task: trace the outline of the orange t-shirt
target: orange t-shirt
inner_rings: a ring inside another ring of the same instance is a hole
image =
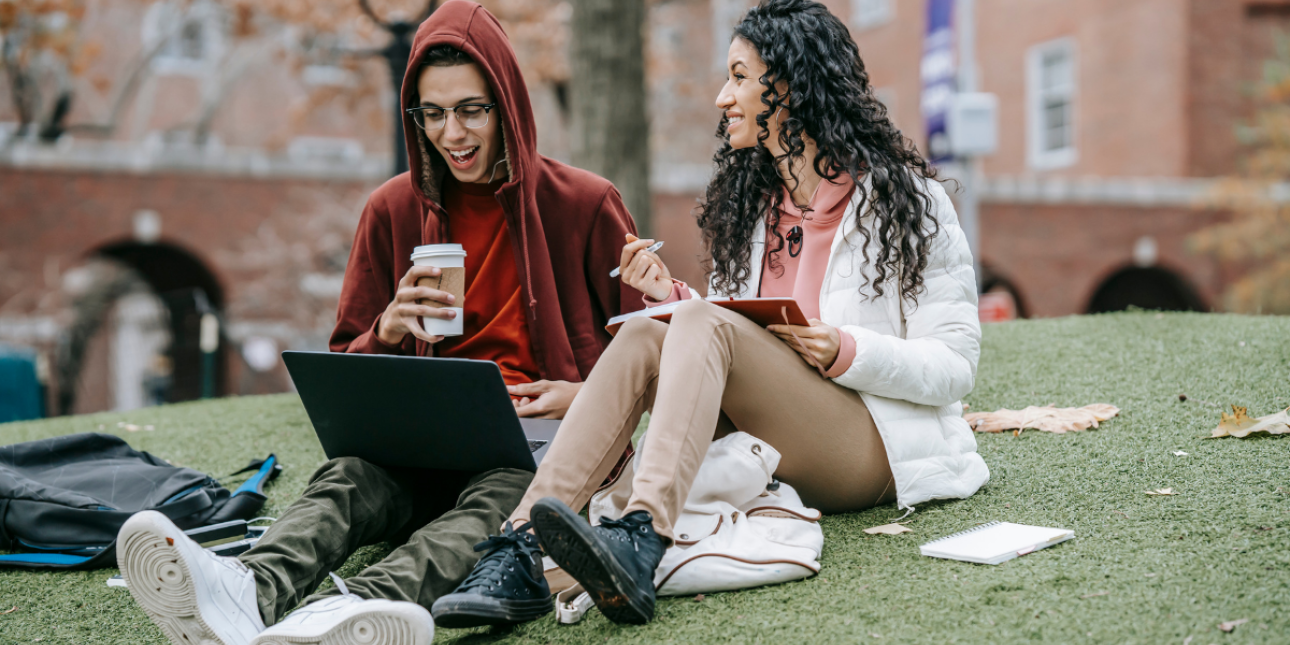
[[[540,372],[534,357],[523,303],[518,271],[505,214],[495,195],[501,184],[462,184],[449,175],[445,180],[443,206],[448,215],[448,240],[462,245],[466,253],[463,335],[447,338],[436,345],[437,356],[493,361],[499,365],[505,382],[509,385],[532,382],[540,378]]]

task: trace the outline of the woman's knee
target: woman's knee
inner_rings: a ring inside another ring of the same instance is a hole
[[[647,317],[642,316],[630,319],[623,324],[610,346],[610,350],[618,352],[657,354],[660,350],[668,329],[667,324]]]
[[[637,338],[644,337],[648,338],[665,336],[666,330],[666,324],[646,316],[639,316],[627,320],[622,326],[617,334],[616,338],[627,337]]]
[[[710,329],[724,321],[728,311],[705,300],[693,299],[684,302],[674,311],[671,322],[672,329],[682,328],[691,329],[695,328]]]

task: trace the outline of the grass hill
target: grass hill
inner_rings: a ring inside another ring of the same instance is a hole
[[[1290,632],[1290,437],[1203,440],[1218,421],[1220,408],[1235,402],[1259,417],[1290,406],[1290,318],[1137,312],[987,325],[977,388],[966,400],[977,411],[1040,405],[1115,404],[1123,413],[1095,430],[1059,436],[1037,432],[978,436],[979,449],[993,473],[985,488],[969,500],[921,504],[906,535],[867,536],[861,530],[897,518],[895,505],[824,519],[826,540],[820,575],[806,581],[752,590],[663,600],[652,625],[620,628],[593,611],[577,626],[557,626],[551,618],[510,630],[438,630],[438,642],[602,643],[607,642],[1144,643],[1287,643]],[[228,473],[273,450],[288,468],[270,488],[270,516],[298,497],[309,475],[325,459],[294,394],[182,404],[144,410],[0,425],[0,445],[75,432],[100,431],[122,434],[134,447],[213,474]],[[164,639],[123,590],[104,586],[113,570],[79,573],[0,572],[0,613],[0,643],[165,643]],[[918,544],[992,519],[1073,528],[1076,540],[994,567],[920,557]],[[387,552],[376,545],[360,552],[339,573],[351,575]],[[1229,635],[1218,630],[1219,623],[1248,618]],[[1143,491],[1171,487],[1175,496],[1151,497]],[[117,427],[120,421],[156,429],[131,432]]]

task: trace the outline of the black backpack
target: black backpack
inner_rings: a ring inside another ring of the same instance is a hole
[[[192,469],[173,466],[148,453],[136,451],[117,436],[95,433],[82,433],[0,447],[0,549],[26,551],[18,554],[0,555],[0,565],[42,569],[92,569],[116,566],[114,543],[121,526],[134,513],[145,510],[159,510],[184,530],[235,520],[250,520],[264,507],[263,485],[282,472],[275,455],[256,461],[233,475],[251,471],[255,473],[232,493],[212,477]]]

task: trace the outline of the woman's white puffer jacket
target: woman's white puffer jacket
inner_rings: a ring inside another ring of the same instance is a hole
[[[863,398],[882,437],[895,481],[898,505],[904,509],[930,499],[970,497],[989,479],[989,470],[976,451],[976,440],[962,414],[962,398],[972,390],[980,352],[980,328],[977,307],[977,288],[970,249],[945,189],[936,181],[925,181],[939,229],[932,243],[924,277],[925,291],[918,295],[916,305],[902,299],[895,281],[885,283],[883,296],[875,296],[871,286],[860,290],[875,273],[862,256],[863,235],[854,224],[862,190],[870,190],[868,178],[856,191],[835,236],[820,296],[821,319],[855,338],[857,354],[850,368],[833,381],[856,392]],[[749,266],[762,265],[766,237],[764,217],[756,229]],[[709,294],[753,298],[758,292],[761,271],[755,271],[741,293],[722,293],[710,285]],[[869,258],[877,258],[878,246],[872,210],[868,208],[859,222],[870,231]]]

